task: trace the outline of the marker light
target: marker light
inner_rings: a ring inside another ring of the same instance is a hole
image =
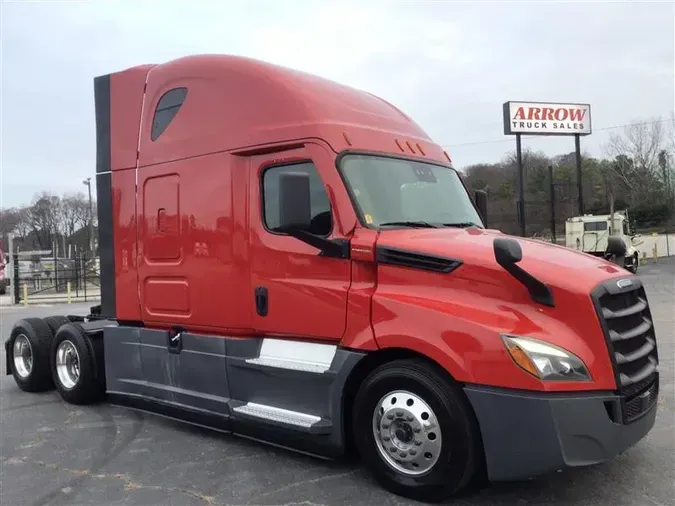
[[[508,335],[502,335],[506,348],[515,363],[526,372],[541,380],[548,381],[591,381],[591,377],[586,366],[583,361],[573,354],[557,346],[527,337]]]

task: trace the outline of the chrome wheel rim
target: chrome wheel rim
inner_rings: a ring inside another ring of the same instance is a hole
[[[69,390],[76,386],[80,377],[80,360],[79,355],[73,343],[67,339],[58,344],[56,355],[56,368],[58,377],[61,384],[65,389]]]
[[[378,451],[387,464],[401,474],[412,476],[418,476],[429,472],[438,460],[442,446],[442,433],[436,415],[426,402],[413,393],[405,391],[394,391],[383,396],[377,404],[373,416],[373,431]]]
[[[32,347],[26,335],[20,333],[15,339],[13,346],[13,359],[14,367],[18,375],[23,379],[27,378],[31,373],[33,365],[33,356]]]

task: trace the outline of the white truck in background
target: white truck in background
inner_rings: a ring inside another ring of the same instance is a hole
[[[566,233],[565,243],[567,247],[579,250],[595,256],[605,256],[608,249],[610,236],[615,237],[622,240],[626,247],[624,267],[634,274],[638,270],[640,253],[638,248],[643,242],[640,235],[631,230],[628,213],[625,209],[612,214],[598,215],[588,214],[581,216],[576,216],[568,218],[565,225]]]

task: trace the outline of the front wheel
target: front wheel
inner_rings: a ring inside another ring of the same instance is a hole
[[[639,264],[639,257],[637,253],[635,253],[635,254],[631,256],[626,258],[625,268],[629,271],[634,274],[637,272]]]
[[[356,395],[353,412],[353,433],[361,458],[384,488],[396,494],[413,499],[431,502],[446,500],[459,493],[468,485],[481,469],[482,453],[477,425],[472,411],[460,388],[449,378],[435,367],[419,360],[398,360],[379,367],[369,375]]]

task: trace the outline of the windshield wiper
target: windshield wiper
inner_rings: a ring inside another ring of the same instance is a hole
[[[471,227],[475,227],[482,228],[477,224],[473,222],[457,222],[455,223],[442,223],[442,226],[447,227],[467,228]]]
[[[380,226],[407,226],[419,228],[438,228],[437,225],[432,224],[424,221],[397,221],[393,222],[389,222],[381,223]]]

